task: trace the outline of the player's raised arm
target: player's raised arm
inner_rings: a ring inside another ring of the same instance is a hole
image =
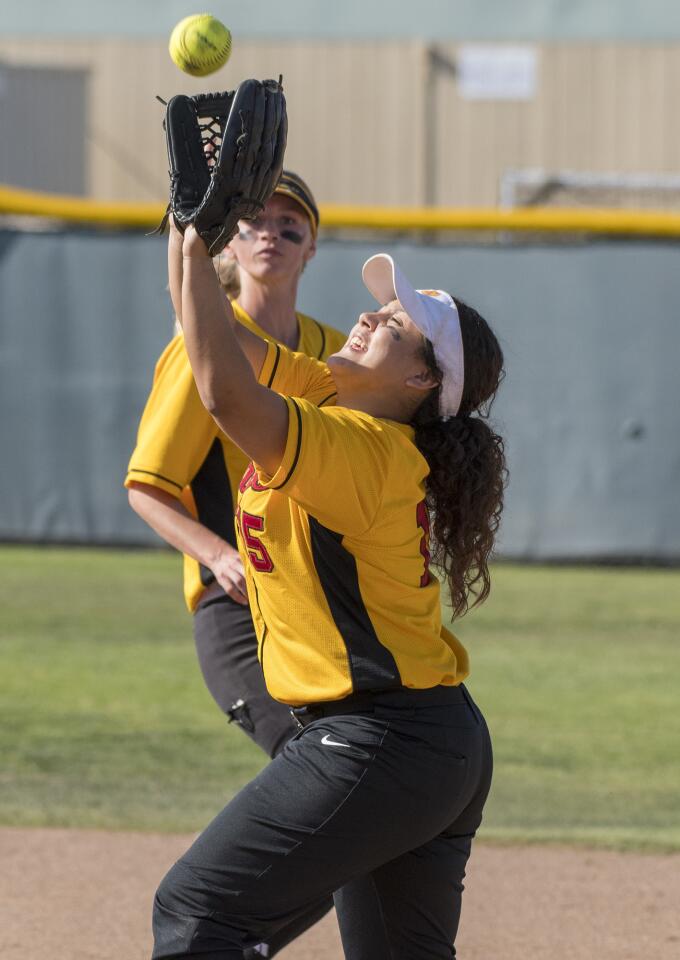
[[[243,338],[240,333],[241,325],[227,321],[232,311],[221,290],[206,245],[191,225],[185,232],[183,242],[183,272],[181,306],[186,347],[201,400],[220,427],[250,458],[269,472],[275,473],[283,456],[288,432],[288,408],[280,396],[258,383],[253,368],[252,360],[247,357],[237,337],[244,339],[247,346],[260,351],[260,367],[266,350],[265,343],[253,335]]]

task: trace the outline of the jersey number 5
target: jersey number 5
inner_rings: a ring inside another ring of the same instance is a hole
[[[424,587],[428,585],[430,581],[430,577],[429,566],[431,557],[429,549],[430,519],[425,500],[418,504],[416,515],[417,525],[424,532],[420,542],[420,552],[424,560],[424,571],[420,579],[420,586]]]
[[[265,546],[256,535],[264,530],[264,518],[243,511],[239,508],[237,512],[237,519],[240,531],[247,548],[248,556],[253,567],[260,572],[272,572],[275,567]]]

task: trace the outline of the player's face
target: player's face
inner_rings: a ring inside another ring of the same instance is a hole
[[[279,194],[274,194],[254,221],[239,221],[239,234],[230,242],[229,249],[241,268],[253,277],[265,283],[279,279],[299,276],[308,260],[313,256],[316,250],[309,220],[301,206],[290,198]]]
[[[423,357],[423,335],[402,308],[400,302],[396,300],[375,311],[362,313],[342,349],[328,360],[335,377],[343,380],[347,383],[349,379],[363,380],[377,390],[403,391],[405,386],[417,386],[416,381],[422,382],[427,390],[435,385]]]

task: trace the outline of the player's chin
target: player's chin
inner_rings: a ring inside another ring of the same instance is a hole
[[[252,263],[249,273],[256,278],[264,281],[289,275],[290,271],[286,266],[279,261],[269,259],[267,260],[258,260]]]
[[[296,269],[296,265],[292,263],[284,256],[280,254],[275,255],[261,256],[256,259],[256,268],[262,275],[271,276],[292,276],[302,271]]]
[[[356,366],[361,364],[361,359],[366,355],[352,349],[346,344],[338,351],[327,358],[326,362],[330,367],[345,366]]]

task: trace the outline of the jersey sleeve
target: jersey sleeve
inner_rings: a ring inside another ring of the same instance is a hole
[[[381,504],[392,461],[392,445],[385,428],[379,420],[347,409],[334,407],[320,408],[307,400],[285,397],[289,412],[289,428],[284,456],[276,473],[271,478],[259,468],[259,480],[263,487],[284,493],[324,525],[336,532],[349,535],[361,535],[373,524]]]
[[[157,363],[152,388],[139,424],[137,442],[129,463],[124,486],[138,481],[159,488],[177,497],[195,476],[218,432],[218,427],[200,400],[184,345],[183,337],[179,335],[172,340]]]
[[[302,353],[294,352],[272,340],[267,345],[267,353],[259,377],[259,382],[280,394],[304,398],[318,406],[335,402],[337,391],[330,371],[327,365]]]

